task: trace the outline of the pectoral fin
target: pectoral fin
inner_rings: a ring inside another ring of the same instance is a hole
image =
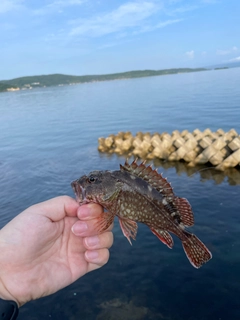
[[[132,245],[130,237],[131,238],[135,240],[136,239],[137,229],[138,227],[136,222],[129,219],[119,218],[119,222],[123,233],[124,235],[128,240],[131,245]]]
[[[110,213],[111,212],[106,212],[104,211],[98,218],[98,219],[94,226],[96,230],[100,233],[101,233],[108,229],[109,226],[113,223],[114,219],[114,214]]]

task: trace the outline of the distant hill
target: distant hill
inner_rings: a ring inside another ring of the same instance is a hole
[[[145,77],[165,75],[171,74],[186,73],[193,72],[206,71],[206,68],[194,68],[196,69],[188,68],[174,68],[176,69],[153,70],[131,71],[127,72],[110,74],[100,75],[92,75],[76,76],[60,74],[41,75],[33,76],[22,77],[9,80],[4,80],[0,81],[0,91],[7,91],[8,88],[13,88],[28,89],[35,87],[43,87],[65,85],[90,82],[115,80]]]
[[[209,66],[206,68],[211,69],[218,69],[235,68],[240,67],[240,60],[239,62],[237,61],[235,62],[228,62],[215,65]]]
[[[0,92],[7,91],[9,90],[9,92],[12,88],[13,90],[17,89],[17,87],[12,85],[0,82]]]

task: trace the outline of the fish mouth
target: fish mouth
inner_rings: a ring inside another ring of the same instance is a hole
[[[85,188],[84,188],[79,184],[78,180],[76,180],[72,182],[71,185],[73,189],[76,196],[77,203],[78,201],[80,205],[85,204],[89,202],[86,197],[86,192]]]

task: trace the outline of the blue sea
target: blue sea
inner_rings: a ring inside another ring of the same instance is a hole
[[[41,88],[23,91],[0,93],[0,100],[0,228],[30,205],[56,196],[65,194],[74,197],[70,184],[71,181],[92,170],[117,170],[125,160],[123,156],[100,154],[97,149],[99,137],[106,137],[110,134],[116,134],[120,131],[143,132],[167,132],[210,128],[213,132],[219,128],[227,131],[233,128],[240,134],[240,68],[172,75],[126,80],[90,83],[68,86]],[[199,172],[197,168],[188,168],[182,163],[170,164],[166,162],[154,161],[154,165],[171,183],[177,196],[188,198],[194,212],[195,226],[188,230],[194,233],[209,247],[213,255],[213,259],[200,269],[193,268],[186,257],[179,240],[174,237],[175,245],[171,251],[157,239],[145,225],[139,225],[137,239],[131,247],[122,233],[116,219],[114,229],[114,244],[110,251],[110,260],[106,266],[83,277],[73,284],[53,295],[28,303],[21,308],[19,320],[57,319],[106,320],[134,319],[193,320],[240,320],[240,171],[230,169],[226,174],[210,169]]]

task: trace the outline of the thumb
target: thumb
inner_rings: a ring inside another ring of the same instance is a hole
[[[30,210],[46,217],[55,222],[60,220],[67,216],[72,217],[77,217],[77,211],[79,207],[79,205],[74,199],[70,197],[65,195],[66,196],[62,196],[56,197],[38,204],[34,205],[27,209],[28,211]]]

